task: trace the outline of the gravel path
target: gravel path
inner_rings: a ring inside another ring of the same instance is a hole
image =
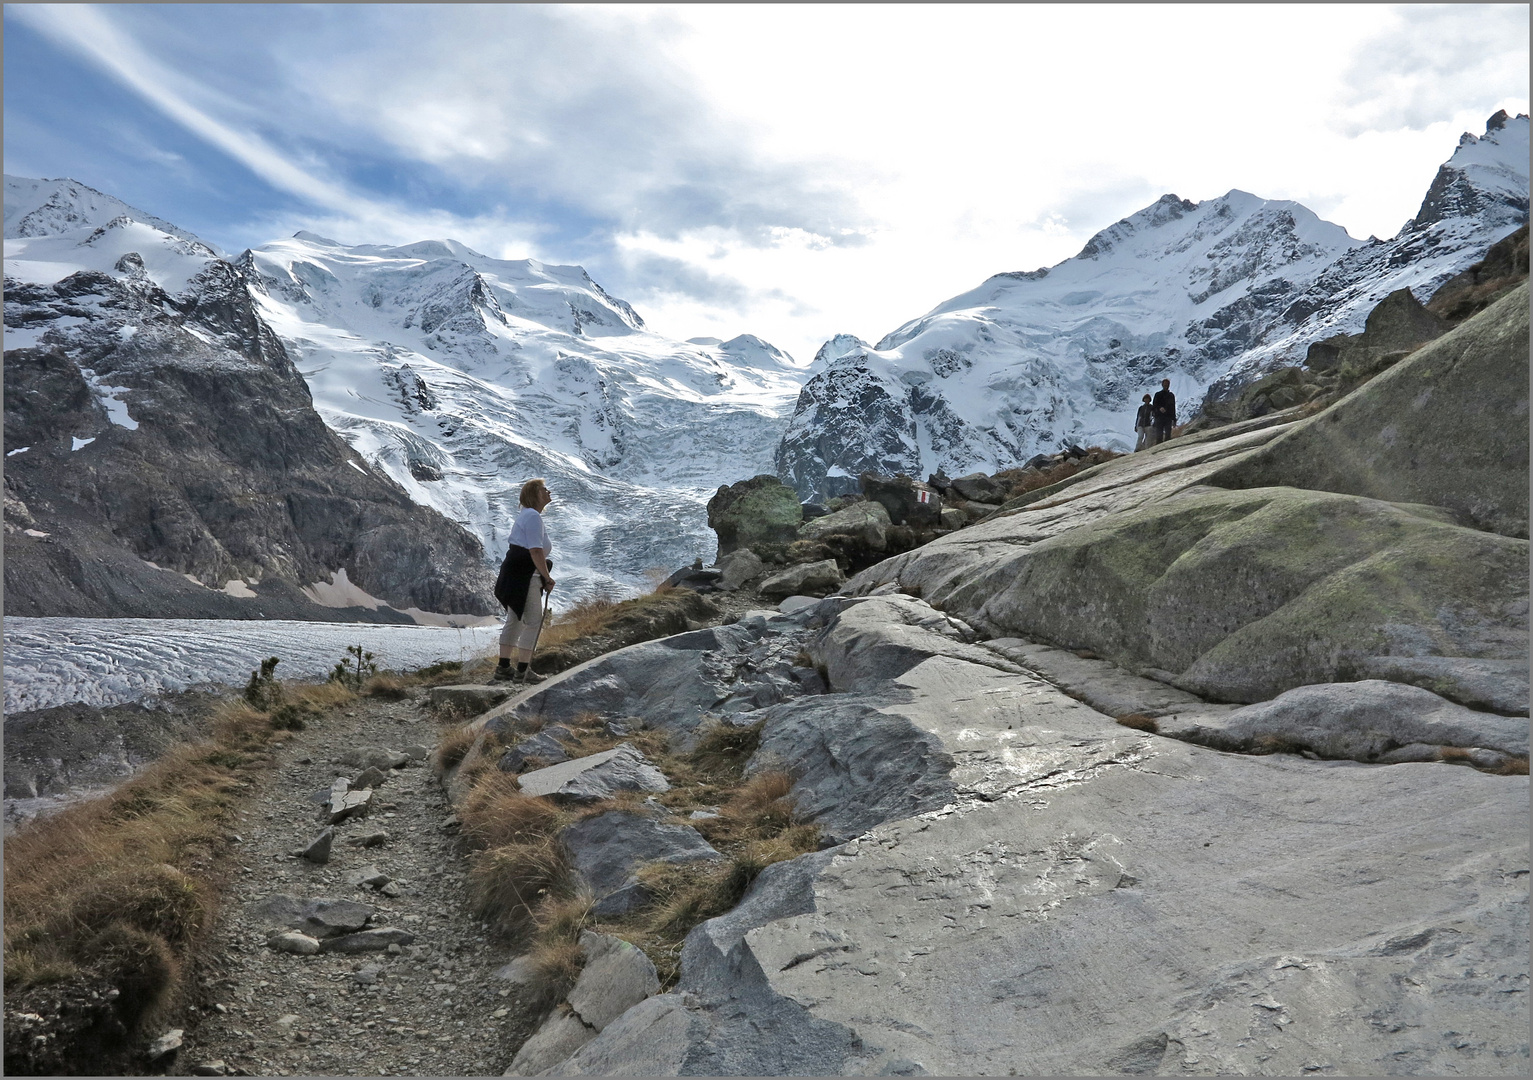
[[[356,747],[435,746],[439,729],[413,700],[389,703],[363,699],[311,725],[279,750],[277,767],[241,816],[242,869],[224,902],[202,981],[201,1010],[189,1019],[186,1043],[168,1072],[214,1074],[217,1061],[229,1075],[500,1075],[540,1018],[524,1009],[514,986],[494,975],[512,957],[466,910],[465,860],[459,852],[446,798],[423,761],[395,770],[377,792],[370,816],[339,823],[329,864],[317,866],[288,854],[307,845],[322,830],[324,810],[313,798],[339,775],[354,777],[361,769],[339,762],[340,755]],[[273,894],[361,901],[376,908],[372,923],[410,930],[416,939],[392,952],[301,956],[277,952],[266,946],[268,921],[250,911],[248,906]],[[389,897],[351,880],[366,865],[397,879],[399,896]],[[382,830],[390,835],[382,846],[361,848],[345,841]]]

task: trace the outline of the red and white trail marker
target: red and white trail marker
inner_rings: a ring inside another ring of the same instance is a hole
[[[918,503],[923,504],[929,504],[930,500],[930,492],[925,489],[918,491]]]

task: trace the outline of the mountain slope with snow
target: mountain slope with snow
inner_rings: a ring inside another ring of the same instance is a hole
[[[490,552],[502,552],[523,481],[543,475],[556,497],[547,515],[563,580],[575,591],[602,584],[637,585],[652,567],[670,568],[711,552],[704,505],[718,485],[772,468],[772,453],[806,373],[785,354],[749,334],[724,342],[676,342],[649,332],[628,303],[610,296],[579,267],[491,259],[449,240],[395,247],[349,246],[303,233],[247,252],[239,258],[263,314],[301,368],[326,422],[424,504],[434,507],[477,534]]]
[[[1433,183],[1417,215],[1391,240],[1358,241],[1296,202],[1266,200],[1238,190],[1198,204],[1170,195],[1095,235],[1076,256],[1048,269],[997,275],[888,335],[874,346],[842,334],[821,347],[776,456],[777,473],[807,498],[854,490],[858,472],[907,473],[996,471],[1071,442],[1128,448],[1139,398],[1169,376],[1188,419],[1206,393],[1220,399],[1272,367],[1301,361],[1311,341],[1360,329],[1371,307],[1393,290],[1409,286],[1423,299],[1528,218],[1528,117],[1498,114],[1481,137],[1466,134]]]
[[[125,204],[75,183],[6,177],[6,191],[19,193],[5,243],[5,587],[8,613],[28,615],[409,620],[411,612],[483,616],[491,612],[490,580],[483,547],[471,534],[411,499],[326,427],[288,353],[257,312],[244,274],[191,234],[132,219]]]

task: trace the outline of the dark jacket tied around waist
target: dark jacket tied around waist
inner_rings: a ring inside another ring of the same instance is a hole
[[[527,548],[511,544],[502,564],[494,588],[494,595],[497,601],[507,608],[520,620],[523,615],[530,581],[537,569]]]

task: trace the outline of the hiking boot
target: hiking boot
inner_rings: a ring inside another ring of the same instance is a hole
[[[526,671],[519,676],[519,681],[525,685],[531,685],[543,682],[546,677],[536,672],[529,667]]]
[[[508,665],[504,666],[497,666],[487,685],[495,685],[501,683],[510,682],[515,680],[515,669]]]

